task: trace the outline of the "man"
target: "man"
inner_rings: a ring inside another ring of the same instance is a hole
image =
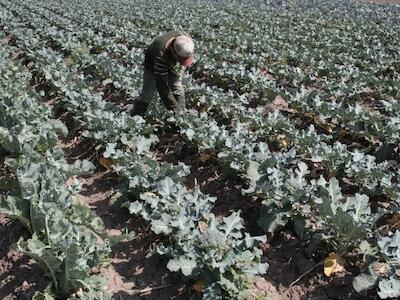
[[[154,97],[157,90],[164,105],[169,109],[179,112],[185,109],[185,96],[182,84],[182,76],[186,67],[190,66],[193,62],[193,58],[194,44],[192,39],[187,33],[178,31],[172,31],[164,34],[155,39],[146,51],[145,55],[143,81],[143,85],[141,93],[135,101],[133,114],[144,116],[147,110],[149,104]]]

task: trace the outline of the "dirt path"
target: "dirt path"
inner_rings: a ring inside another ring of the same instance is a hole
[[[282,232],[267,244],[264,250],[265,255],[270,266],[265,276],[256,278],[255,290],[265,294],[267,300],[337,300],[341,299],[362,300],[366,300],[379,299],[374,291],[367,295],[358,295],[352,287],[352,281],[354,277],[351,266],[345,265],[346,270],[329,278],[324,275],[322,266],[315,266],[324,258],[317,255],[310,257],[305,253],[306,245],[291,233],[286,231]],[[296,280],[311,269],[313,270],[292,286],[289,285]]]
[[[100,274],[108,280],[107,288],[112,295],[114,299],[146,299],[150,300],[169,299],[189,299],[184,293],[185,287],[182,280],[178,274],[169,272],[166,266],[167,261],[158,256],[145,257],[150,251],[150,247],[161,238],[151,232],[149,225],[143,220],[129,213],[128,209],[121,207],[121,203],[113,203],[114,196],[122,179],[112,172],[97,164],[97,156],[93,148],[93,142],[82,137],[77,125],[69,113],[57,112],[58,117],[68,126],[69,134],[65,139],[61,139],[59,145],[63,150],[67,159],[71,163],[78,157],[82,159],[88,159],[97,165],[97,169],[92,175],[76,178],[82,183],[82,189],[77,195],[79,202],[93,210],[103,221],[109,236],[121,235],[126,231],[135,233],[133,239],[123,241],[113,246],[110,256],[110,264],[106,267],[93,271]]]
[[[98,172],[89,177],[80,178],[83,185],[83,190],[77,195],[80,201],[90,206],[104,222],[109,235],[121,235],[125,229],[136,232],[135,236],[132,240],[120,242],[112,248],[111,259],[111,265],[98,271],[108,280],[108,289],[113,295],[114,299],[185,299],[181,294],[184,287],[181,283],[178,275],[170,273],[166,268],[166,263],[162,258],[155,256],[147,258],[151,245],[160,239],[157,235],[152,234],[146,222],[130,214],[127,209],[117,207],[120,205],[112,206],[110,202],[116,186],[119,182],[119,179],[108,171]],[[148,292],[140,293],[147,290]]]

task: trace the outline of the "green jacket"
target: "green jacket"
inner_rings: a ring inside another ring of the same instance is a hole
[[[168,109],[172,109],[175,111],[179,111],[185,108],[185,96],[182,84],[182,77],[186,67],[181,66],[172,54],[170,50],[166,49],[166,44],[170,39],[180,35],[188,35],[187,33],[179,31],[170,31],[156,38],[146,50],[145,55],[144,67],[154,73],[157,89],[161,99]]]

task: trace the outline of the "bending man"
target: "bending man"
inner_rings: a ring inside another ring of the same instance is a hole
[[[143,81],[143,85],[142,90],[135,102],[133,114],[144,116],[147,110],[149,104],[154,97],[157,90],[164,105],[169,109],[179,112],[185,109],[185,96],[182,84],[182,76],[186,68],[193,63],[193,58],[194,44],[192,39],[187,33],[178,31],[171,31],[155,39],[147,49],[145,55]]]

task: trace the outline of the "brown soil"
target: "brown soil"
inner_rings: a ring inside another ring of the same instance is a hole
[[[186,184],[189,188],[193,188],[196,182],[200,186],[203,193],[208,194],[217,198],[212,212],[219,218],[225,217],[234,212],[241,211],[241,215],[244,220],[246,230],[252,234],[263,235],[256,223],[258,213],[260,206],[260,201],[247,195],[242,195],[243,183],[239,177],[235,173],[224,174],[222,167],[217,163],[210,161],[203,164],[196,159],[190,165],[187,161],[186,164],[191,166],[191,172],[186,180]]]
[[[307,256],[305,252],[305,245],[290,232],[282,232],[268,243],[263,251],[270,266],[266,274],[262,277],[257,277],[254,290],[263,293],[270,300],[308,300],[312,299],[319,300],[347,299],[356,300],[365,300],[380,299],[372,291],[370,295],[358,295],[352,287],[352,280],[355,276],[352,272],[351,266],[345,265],[345,271],[334,275],[328,278],[323,274],[323,265],[318,265],[324,257]],[[294,285],[290,286],[293,282],[306,273],[308,273]]]

